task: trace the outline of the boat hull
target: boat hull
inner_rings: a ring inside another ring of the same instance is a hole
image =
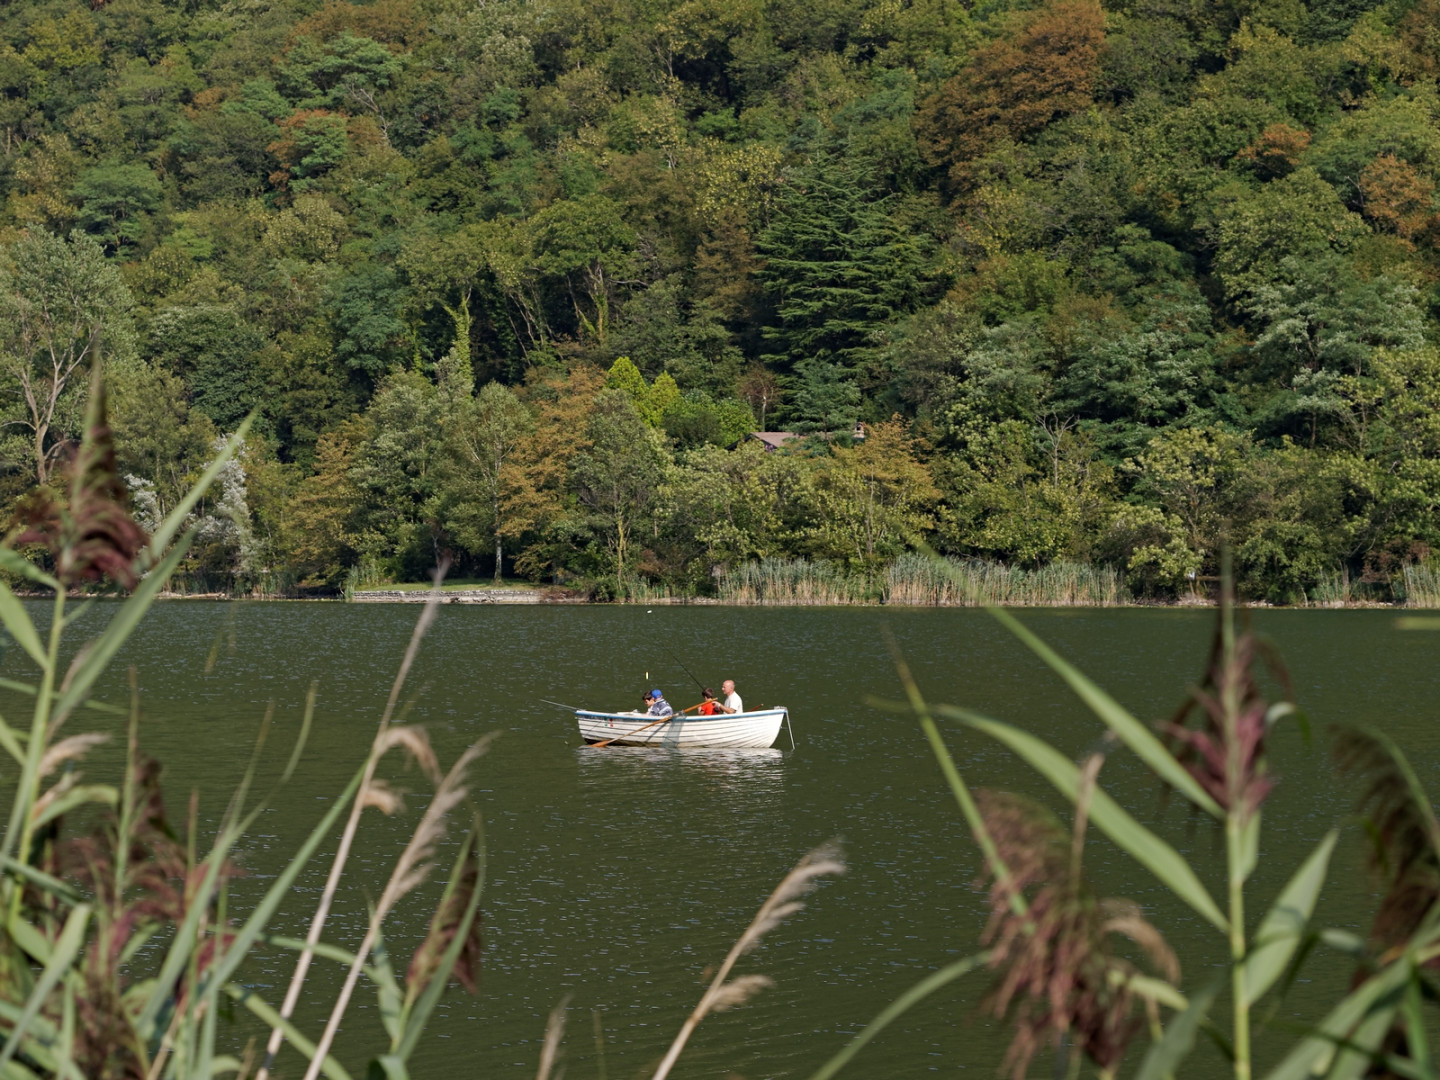
[[[662,724],[654,724],[655,717],[637,713],[610,713],[582,710],[576,712],[581,737],[591,744],[613,739],[612,745],[675,748],[767,748],[773,745],[788,714],[784,706],[744,713],[706,717],[678,717]]]

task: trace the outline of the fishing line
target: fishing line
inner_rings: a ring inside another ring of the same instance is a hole
[[[706,686],[697,678],[692,673],[669,646],[662,641],[662,647],[669,655],[693,681],[702,694],[706,691]],[[648,609],[646,613],[648,615],[654,613]]]

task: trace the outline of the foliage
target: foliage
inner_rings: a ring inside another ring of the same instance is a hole
[[[0,494],[11,499],[49,475],[80,435],[85,367],[98,342],[111,358],[118,460],[163,510],[187,489],[216,436],[259,409],[244,465],[257,556],[251,570],[191,560],[181,576],[243,592],[271,580],[334,588],[353,570],[416,579],[444,552],[475,576],[504,564],[534,578],[614,576],[577,468],[596,403],[591,373],[611,371],[653,439],[659,479],[636,490],[647,539],[624,559],[630,583],[685,593],[714,591],[722,563],[764,557],[886,560],[921,548],[1032,569],[1065,560],[1109,567],[1143,598],[1170,598],[1218,572],[1216,522],[1228,522],[1243,593],[1283,603],[1345,579],[1382,591],[1436,543],[1436,448],[1422,432],[1427,378],[1415,367],[1436,343],[1440,165],[1433,2],[1384,5],[1332,0],[1271,10],[1146,8],[1081,0],[967,6],[928,0],[814,0],[588,7],[574,1],[320,5],[294,0],[180,17],[154,0],[73,8],[19,5],[0,13],[0,275]],[[898,414],[924,483],[907,526],[856,546],[829,515],[856,425],[882,425]],[[756,475],[744,459],[722,469],[710,448],[736,447],[754,426],[819,437],[789,446],[792,493],[763,500],[723,544],[695,536],[657,491],[695,492],[707,475]],[[459,391],[440,385],[464,366],[471,400],[497,382],[535,419],[516,436],[502,495],[449,472]],[[1189,433],[1244,449],[1193,520],[1178,510],[1163,460]],[[323,529],[296,527],[324,502]]]

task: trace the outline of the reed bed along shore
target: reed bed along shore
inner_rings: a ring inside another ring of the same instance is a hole
[[[741,605],[786,606],[823,606],[860,604],[877,602],[881,597],[873,579],[865,575],[847,571],[830,562],[768,558],[744,563],[730,570],[719,582],[719,598],[722,603]]]
[[[980,560],[935,559],[913,554],[901,556],[887,569],[885,599],[886,604],[916,606],[1117,606],[1131,600],[1122,575],[1112,567],[1059,561],[1033,570]]]
[[[822,560],[766,559],[744,562],[717,576],[715,596],[672,590],[666,583],[635,580],[598,586],[576,581],[562,587],[507,581],[502,589],[481,582],[446,584],[441,602],[452,604],[569,604],[602,603],[676,605],[792,606],[1032,607],[1209,606],[1216,600],[1206,587],[1171,598],[1132,593],[1122,571],[1110,566],[1061,561],[1033,569],[980,559],[942,558],[912,553],[869,573]],[[1388,580],[1355,579],[1343,568],[1287,599],[1247,598],[1250,606],[1286,606],[1308,608],[1399,607],[1440,610],[1440,566],[1427,561],[1403,566]],[[385,584],[340,590],[255,588],[226,590],[206,581],[177,580],[160,597],[164,599],[311,599],[374,603],[425,602],[428,590],[418,584]]]
[[[1109,567],[1060,562],[1032,570],[981,560],[939,559],[916,554],[902,556],[878,575],[851,572],[829,563],[800,560],[767,559],[741,564],[720,580],[719,601],[727,604],[773,606],[882,604],[904,606],[1114,606],[1131,602],[1122,574]]]
[[[1433,563],[1426,562],[1404,566],[1403,571],[1404,601],[1405,606],[1415,608],[1440,609],[1440,571]]]

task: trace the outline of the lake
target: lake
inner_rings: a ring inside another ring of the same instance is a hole
[[[899,993],[942,964],[977,951],[986,906],[974,887],[980,860],[914,719],[867,706],[867,696],[899,697],[887,626],[931,699],[969,706],[1024,726],[1078,758],[1102,730],[1060,683],[984,611],[948,610],[465,606],[443,606],[407,685],[408,720],[426,725],[444,764],[488,731],[502,735],[472,773],[488,841],[484,970],[478,998],[452,988],[411,1071],[414,1077],[533,1076],[548,1013],[568,1000],[565,1067],[570,1080],[643,1077],[664,1052],[717,964],[779,878],[809,849],[832,838],[843,843],[851,871],[829,881],[736,970],[769,975],[777,984],[741,1009],[706,1019],[676,1069],[676,1077],[806,1077]],[[363,759],[419,608],[406,605],[175,602],[158,606],[120,656],[99,696],[124,703],[127,664],[137,669],[145,714],[142,745],[164,762],[170,818],[183,823],[188,791],[199,789],[202,821],[213,824],[244,767],[267,707],[276,707],[263,775],[282,767],[312,679],[319,682],[315,730],[298,777],[276,796],[240,855],[248,874],[235,893],[253,896]],[[1254,625],[1280,648],[1313,735],[1287,720],[1271,744],[1271,769],[1280,781],[1266,808],[1261,861],[1250,890],[1253,919],[1330,826],[1346,826],[1316,922],[1364,932],[1372,899],[1349,785],[1335,780],[1326,727],[1336,721],[1380,724],[1403,745],[1430,790],[1437,791],[1440,635],[1397,631],[1393,611],[1258,611]],[[1214,619],[1205,609],[1067,609],[1020,612],[1023,620],[1147,721],[1170,715],[1201,671]],[[676,658],[711,685],[733,676],[748,704],[789,705],[797,749],[749,753],[582,750],[572,715],[539,700],[628,709],[653,684],[679,707],[699,699]],[[989,979],[983,972],[951,985],[880,1036],[843,1075],[899,1079],[959,1070],[994,1076],[1009,1037],[978,1009]],[[1086,863],[1099,892],[1137,900],[1178,950],[1189,989],[1225,960],[1221,937],[1092,830]],[[400,819],[368,812],[327,939],[350,949],[423,805],[424,780],[393,760],[385,773],[415,792]],[[1100,775],[1103,787],[1197,862],[1214,896],[1222,895],[1223,840],[1161,791],[1126,752],[1115,752]],[[1024,791],[1062,804],[1003,748],[950,725],[946,737],[970,784]],[[381,1041],[373,990],[363,980],[338,1044],[338,1057],[358,1075]],[[1299,981],[1278,1018],[1314,1018],[1349,981],[1349,965],[1326,959]],[[422,935],[439,883],[430,884],[387,923],[390,949],[402,965]],[[288,904],[278,928],[302,937],[329,862],[317,859]],[[293,961],[286,954],[263,953],[243,977],[278,1004]],[[339,978],[320,961],[299,1020],[317,1035]],[[107,780],[120,752],[115,743],[92,754],[87,774]],[[1260,1036],[1261,1065],[1291,1041]],[[82,620],[97,628],[114,608],[96,606]],[[8,652],[5,675],[24,674],[17,650]],[[1223,1073],[1202,1057],[1187,1076]]]

